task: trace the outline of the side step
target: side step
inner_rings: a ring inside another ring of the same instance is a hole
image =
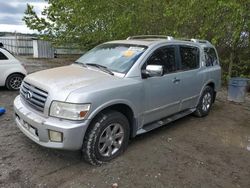
[[[136,135],[142,134],[150,131],[157,128],[167,124],[183,117],[188,115],[192,113],[196,110],[194,107],[193,109],[189,109],[173,115],[167,117],[155,122],[148,124],[144,125],[142,128],[137,131]]]

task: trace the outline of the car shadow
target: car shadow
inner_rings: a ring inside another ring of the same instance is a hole
[[[179,119],[167,124],[155,129],[143,134],[139,135],[138,135],[130,140],[128,147],[128,149],[133,147],[141,143],[155,138],[156,137],[169,136],[167,135],[168,131],[172,131],[181,127],[185,125],[187,121],[189,121],[196,118],[191,114],[192,115],[189,115]],[[57,158],[59,159],[66,162],[67,161],[73,161],[84,166],[87,165],[87,166],[91,166],[83,160],[82,154],[81,151],[71,151],[57,150],[48,148],[44,148],[41,146],[37,146],[42,150],[48,152],[53,156],[53,154],[56,159],[59,155],[61,157]]]
[[[0,86],[0,92],[3,91],[9,91],[6,87],[2,86],[1,88]]]

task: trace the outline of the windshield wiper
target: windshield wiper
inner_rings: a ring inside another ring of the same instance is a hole
[[[86,67],[86,65],[82,63],[75,61],[74,64],[76,64],[80,65],[84,67]]]
[[[93,63],[87,63],[83,65],[93,66],[98,68],[104,72],[105,72],[111,75],[114,75],[114,73],[106,67],[105,66]]]

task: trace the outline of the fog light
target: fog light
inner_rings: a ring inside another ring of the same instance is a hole
[[[50,141],[57,142],[62,142],[63,140],[63,134],[60,132],[49,130],[49,137]]]

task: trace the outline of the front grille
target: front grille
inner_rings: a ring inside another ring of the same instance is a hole
[[[20,90],[20,94],[23,99],[28,105],[37,110],[43,112],[44,110],[45,103],[47,99],[48,95],[48,92],[47,92],[32,85],[26,82],[23,82],[21,87]]]

